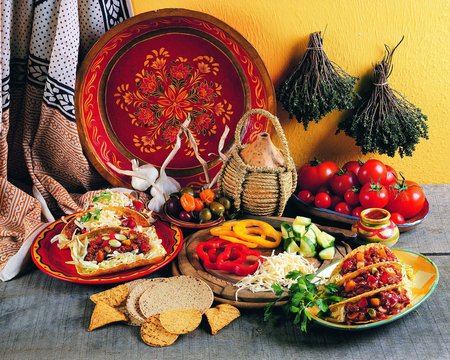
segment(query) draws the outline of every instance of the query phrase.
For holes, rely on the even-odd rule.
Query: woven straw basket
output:
[[[237,210],[241,210],[254,215],[269,216],[274,215],[281,216],[284,210],[286,204],[290,196],[295,190],[297,183],[297,174],[295,166],[291,157],[285,135],[277,117],[265,110],[259,109],[252,109],[243,115],[236,127],[235,138],[235,147],[228,158],[224,163],[221,169],[218,179],[218,189],[220,193],[234,200],[234,205]],[[266,167],[252,166],[245,163],[240,156],[240,152],[249,145],[241,145],[241,134],[243,126],[249,117],[255,114],[261,115],[270,119],[282,143],[283,148],[279,149],[284,158],[284,167]]]

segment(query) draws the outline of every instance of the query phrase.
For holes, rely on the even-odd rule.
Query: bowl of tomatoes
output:
[[[179,192],[171,194],[163,207],[163,214],[167,220],[176,225],[183,228],[200,229],[215,226],[225,221],[226,217],[230,215],[233,210],[233,206],[232,201],[228,198],[223,196],[219,196],[213,189],[202,189],[197,191],[190,187],[185,187]]]
[[[396,224],[401,233],[417,226],[428,217],[430,210],[429,204],[421,188],[417,183],[405,179],[402,173],[398,174],[396,170],[379,160],[370,159],[366,161],[349,161],[340,168],[334,163],[330,161],[321,162],[317,160],[311,161],[303,165],[298,171],[298,188],[296,194],[291,196],[299,209],[308,214],[334,221],[353,224],[361,218],[361,212],[368,208],[380,208],[385,209],[391,213],[391,218]]]

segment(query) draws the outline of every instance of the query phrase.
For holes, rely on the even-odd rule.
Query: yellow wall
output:
[[[131,0],[136,14],[162,8],[182,8],[204,12],[220,19],[242,34],[256,48],[266,65],[275,87],[281,83],[301,59],[307,45],[310,33],[326,29],[324,47],[328,57],[350,74],[362,78],[372,74],[372,64],[382,60],[384,53],[384,43],[393,48],[404,35],[405,39],[394,55],[394,70],[389,80],[390,87],[399,92],[428,116],[429,140],[422,139],[412,157],[394,158],[370,154],[363,156],[353,139],[342,134],[334,135],[338,123],[342,118],[342,113],[334,112],[323,118],[318,124],[310,123],[307,131],[294,119],[290,119],[279,103],[277,114],[285,131],[295,163],[298,167],[315,157],[322,160],[333,160],[341,167],[347,160],[377,158],[403,172],[408,179],[422,183],[450,183],[450,163],[447,156],[450,152],[450,115],[449,104],[450,82],[450,2],[446,0],[421,1],[417,0],[321,0],[317,1],[303,0],[255,0],[251,1],[233,0],[222,1],[216,0]]]

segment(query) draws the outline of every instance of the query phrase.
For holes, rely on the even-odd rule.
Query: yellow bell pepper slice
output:
[[[248,220],[243,220],[239,221],[239,223],[235,225],[233,229],[238,238],[244,240],[254,243],[264,247],[270,248],[274,248],[278,246],[281,242],[281,234],[277,231],[269,224],[260,220],[256,220],[250,219]],[[252,235],[248,232],[255,232],[255,228],[261,228],[266,236],[274,239],[274,241],[270,241],[265,239],[260,235]]]
[[[237,238],[233,236],[222,235],[218,237],[220,238],[235,243],[240,243],[245,245],[249,248],[255,248],[259,245],[258,244],[250,242],[245,241]]]

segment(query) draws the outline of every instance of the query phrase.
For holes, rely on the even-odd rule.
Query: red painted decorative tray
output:
[[[180,9],[166,9],[146,13],[130,18],[108,31],[93,47],[83,62],[78,74],[75,93],[76,117],[81,143],[89,159],[95,167],[112,185],[130,187],[131,177],[114,172],[106,164],[110,162],[122,170],[131,170],[131,159],[136,158],[143,164],[149,163],[159,168],[173,148],[180,125],[190,113],[192,120],[189,128],[197,142],[200,154],[208,163],[211,179],[221,169],[221,162],[218,152],[218,144],[226,125],[231,129],[225,143],[225,153],[231,152],[236,125],[244,113],[252,108],[263,108],[275,115],[276,107],[273,84],[262,60],[250,43],[237,32],[221,21],[204,13]],[[203,170],[187,140],[183,139],[182,146],[167,168],[167,174],[176,178],[182,186],[203,184],[205,180]],[[270,130],[267,118],[256,116],[248,121],[243,136],[243,143],[252,142],[258,133]]]
[[[55,242],[51,244],[51,239],[62,231],[66,223],[60,219],[48,225],[35,239],[31,249],[31,255],[34,262],[39,269],[51,276],[61,280],[78,283],[83,283],[87,284],[92,283],[116,283],[128,281],[142,277],[155,271],[170,263],[176,256],[181,249],[183,241],[183,236],[181,230],[175,225],[162,221],[160,214],[152,213],[156,220],[153,224],[160,239],[167,252],[166,256],[158,263],[98,277],[89,277],[81,276],[77,273],[75,265],[66,264],[66,262],[72,260],[69,249],[60,250]],[[66,217],[67,221],[74,215]]]

